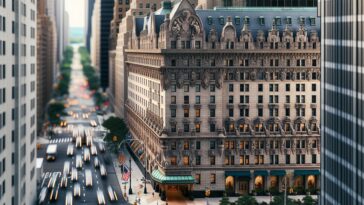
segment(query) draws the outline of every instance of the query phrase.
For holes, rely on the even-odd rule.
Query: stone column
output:
[[[254,188],[254,178],[255,180],[253,171],[251,171],[251,176],[252,176],[249,181],[249,193],[252,193],[252,191]]]
[[[265,187],[264,185],[266,191],[267,189],[269,192],[270,183],[271,179],[270,181],[270,176],[268,175],[269,176],[265,176]]]

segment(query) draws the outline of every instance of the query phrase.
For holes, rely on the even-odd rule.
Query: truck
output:
[[[49,160],[54,160],[56,159],[57,151],[57,144],[49,144],[46,151],[46,158],[49,162]]]

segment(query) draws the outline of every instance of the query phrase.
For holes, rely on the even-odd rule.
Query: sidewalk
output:
[[[128,182],[122,181],[122,177],[121,168],[117,166],[119,164],[117,159],[115,156],[113,160],[114,161],[116,174],[123,194],[126,192],[126,196],[128,197],[128,202],[132,204],[138,199],[140,198],[140,204],[145,205],[143,204],[154,205],[165,205],[166,203],[161,200],[160,201],[159,193],[154,193],[154,198],[152,194],[154,192],[153,188],[151,184],[147,183],[147,194],[144,194],[144,182],[140,180],[145,177],[144,176],[144,170],[140,170],[136,163],[135,162],[131,156],[131,178],[133,195],[129,195],[129,187],[130,185],[128,180]],[[129,163],[130,155],[128,151],[124,149],[124,153],[126,158],[126,163],[129,168]]]

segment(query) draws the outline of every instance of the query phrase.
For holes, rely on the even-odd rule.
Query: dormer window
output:
[[[224,25],[225,24],[225,20],[223,16],[221,16],[220,18],[219,16],[219,21],[220,25]]]
[[[250,18],[247,16],[245,16],[244,19],[244,23],[249,25],[250,23]]]
[[[240,25],[240,17],[238,16],[236,16],[234,20],[235,24],[236,25]]]
[[[281,17],[277,16],[276,18],[275,16],[275,25],[277,26],[281,26],[282,25],[282,21]]]
[[[292,25],[292,18],[288,16],[286,20],[286,24],[291,25]]]
[[[260,16],[258,20],[260,25],[262,26],[265,25],[265,18],[262,16]]]
[[[212,25],[213,21],[212,17],[210,15],[207,19],[208,25]]]
[[[312,26],[316,26],[316,18],[314,17],[310,17],[310,25]]]

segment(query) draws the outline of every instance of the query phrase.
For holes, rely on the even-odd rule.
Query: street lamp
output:
[[[145,162],[144,179],[144,194],[147,194],[146,182],[147,178],[147,166],[148,160],[147,155],[146,144],[142,141],[138,139],[126,139],[122,141],[121,141],[120,145],[117,147],[122,147],[120,146],[126,142],[131,141],[136,141],[140,143],[142,146],[143,144],[145,155]],[[131,185],[131,158],[129,159],[130,165],[130,183],[129,194],[132,194]]]
[[[129,169],[130,173],[129,180],[130,187],[129,185],[129,195],[133,194],[132,190],[131,177],[132,177],[131,174],[132,174],[131,167],[131,155],[129,159],[130,169],[129,167],[130,171]]]

